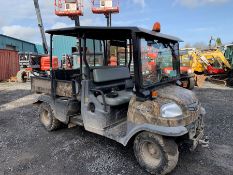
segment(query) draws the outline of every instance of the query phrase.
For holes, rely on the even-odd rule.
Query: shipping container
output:
[[[0,81],[4,81],[7,80],[13,76],[16,76],[18,71],[20,70],[19,63],[18,52],[11,50],[4,50],[0,49]]]

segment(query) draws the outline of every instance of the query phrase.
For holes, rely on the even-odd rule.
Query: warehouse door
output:
[[[6,45],[6,50],[11,50],[16,51],[16,46],[10,45]]]

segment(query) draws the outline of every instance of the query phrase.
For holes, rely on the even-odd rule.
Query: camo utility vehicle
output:
[[[133,147],[136,159],[145,170],[153,174],[166,174],[172,171],[176,166],[179,154],[178,146],[184,143],[188,144],[190,149],[194,150],[203,136],[203,119],[205,112],[200,103],[192,91],[182,87],[182,81],[189,78],[180,74],[179,50],[179,43],[180,39],[172,36],[165,35],[159,32],[147,30],[136,27],[77,27],[46,31],[51,35],[51,42],[50,49],[53,48],[52,39],[54,35],[62,35],[75,37],[79,39],[78,53],[75,53],[79,64],[78,68],[71,70],[51,70],[50,78],[36,77],[32,77],[32,91],[41,95],[37,101],[39,105],[39,116],[41,121],[47,130],[51,131],[59,128],[63,124],[67,125],[71,123],[82,126],[88,131],[101,135],[114,140],[125,146],[130,143],[134,143]],[[165,73],[164,68],[172,66],[173,69]],[[114,65],[109,64],[113,57],[117,59]],[[148,55],[148,50],[154,55],[153,58]],[[51,68],[52,66],[52,49],[50,50],[51,59]],[[87,43],[94,43],[89,49]]]

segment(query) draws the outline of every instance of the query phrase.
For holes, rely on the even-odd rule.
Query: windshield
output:
[[[180,66],[183,67],[191,67],[192,61],[191,57],[188,53],[186,54],[181,54],[180,52]]]
[[[144,86],[148,86],[161,82],[168,81],[170,80],[178,77],[178,72],[175,64],[178,63],[175,58],[178,57],[179,52],[178,47],[178,42],[174,45],[161,43],[157,41],[146,41],[145,39],[141,39],[141,56],[142,70],[143,84]]]

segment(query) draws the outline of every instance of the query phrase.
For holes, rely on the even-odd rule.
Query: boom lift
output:
[[[38,28],[39,26],[42,41],[43,49],[44,49],[44,53],[48,55],[48,49],[49,51],[48,47],[45,34],[44,27],[41,14],[39,5],[38,0],[33,0],[34,2],[35,9],[37,17],[38,24]]]
[[[69,17],[70,19],[75,21],[75,26],[80,26],[80,22],[79,17],[82,16],[83,16],[83,0],[54,0],[55,9],[55,13],[57,16],[64,17]]]
[[[50,63],[50,58],[48,55],[49,48],[48,47],[45,34],[43,22],[41,14],[39,5],[38,0],[33,0],[36,14],[37,18],[38,26],[40,31],[42,42],[44,53],[45,54],[29,53],[25,52],[19,53],[19,62],[21,70],[17,73],[17,81],[20,82],[25,82],[30,78],[31,74],[35,76],[39,75],[48,76],[47,71],[49,71]],[[54,56],[53,59],[53,67],[54,69],[58,69],[59,65],[58,60],[58,58]]]
[[[104,14],[107,20],[107,26],[110,27],[111,27],[112,23],[112,14],[119,13],[120,10],[119,5],[119,0],[91,0],[92,4],[92,12],[95,14]]]
[[[84,15],[83,6],[84,8],[83,1],[84,0],[54,0],[55,11],[55,15],[59,16],[60,17],[69,17],[70,19],[75,21],[75,27],[80,26],[80,16],[82,16]],[[73,60],[74,55],[72,55],[64,53],[63,57],[62,58],[62,68],[65,69],[71,69],[75,64],[74,58]],[[76,47],[79,45],[78,43],[81,42],[78,38]],[[71,49],[72,51],[73,54],[73,49]]]

